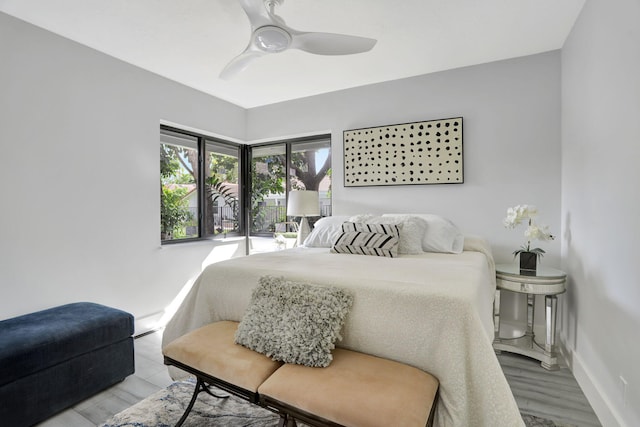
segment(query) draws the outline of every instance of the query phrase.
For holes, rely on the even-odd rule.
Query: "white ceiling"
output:
[[[378,39],[378,44],[368,53],[344,56],[320,56],[292,50],[259,58],[243,73],[230,81],[220,80],[218,75],[225,65],[246,47],[250,34],[249,20],[236,0],[0,0],[1,11],[155,73],[246,108],[264,105],[332,91],[553,50],[561,48],[586,0],[287,0],[275,11],[292,27],[299,30],[344,33]]]

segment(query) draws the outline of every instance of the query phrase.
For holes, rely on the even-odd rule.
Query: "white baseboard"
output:
[[[600,421],[603,427],[628,427],[620,415],[615,409],[607,396],[602,393],[602,388],[593,377],[578,353],[573,351],[570,360],[573,374]]]
[[[151,314],[136,318],[135,317],[134,324],[134,337],[157,329],[163,326],[160,322],[164,314],[164,310],[162,310]]]

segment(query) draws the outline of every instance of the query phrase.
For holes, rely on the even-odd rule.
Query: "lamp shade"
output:
[[[318,191],[304,191],[294,190],[289,192],[287,207],[287,216],[294,216],[304,217],[308,216],[320,216],[319,195]]]

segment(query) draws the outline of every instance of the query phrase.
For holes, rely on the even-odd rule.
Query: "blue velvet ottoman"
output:
[[[61,306],[1,321],[0,326],[0,424],[15,427],[33,425],[63,410],[122,380],[134,372],[133,332],[134,328],[133,316],[123,311],[97,304],[81,302]]]

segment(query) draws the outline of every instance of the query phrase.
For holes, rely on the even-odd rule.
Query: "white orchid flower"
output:
[[[550,234],[548,226],[539,226],[535,224],[531,224],[525,231],[524,235],[529,240],[541,240],[545,241],[552,240],[555,238]]]
[[[538,210],[535,206],[523,204],[507,209],[506,217],[503,220],[503,225],[507,228],[512,229],[525,222],[528,226],[523,235],[527,238],[527,244],[523,245],[522,249],[515,251],[514,256],[521,252],[534,252],[541,256],[545,252],[539,248],[531,249],[531,240],[541,240],[545,241],[554,239],[554,237],[549,231],[549,226],[539,226],[535,224],[534,219],[538,214]]]

